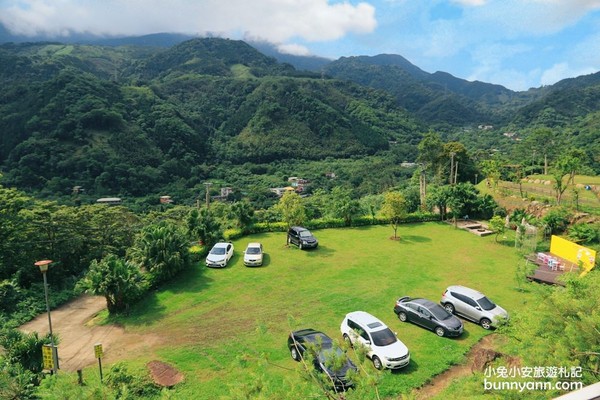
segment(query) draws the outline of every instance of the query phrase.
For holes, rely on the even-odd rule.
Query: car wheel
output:
[[[290,352],[292,359],[294,359],[296,361],[300,361],[300,355],[298,351],[295,346],[291,346],[293,347],[290,347]]]
[[[480,324],[483,328],[487,330],[491,329],[491,321],[489,319],[485,318],[483,318],[480,322]]]
[[[401,313],[398,313],[398,317],[401,322],[406,322],[407,320],[407,314],[403,312],[399,312]]]
[[[446,303],[444,306],[444,307],[450,314],[454,314],[455,310],[455,307],[450,303]]]
[[[438,327],[435,328],[435,332],[439,337],[443,337],[445,335],[445,331],[444,328],[438,326]]]
[[[351,341],[351,340],[347,334],[344,334],[343,337],[344,340],[349,346],[351,349],[353,346],[353,345]]]
[[[376,356],[373,356],[372,361],[374,366],[377,370],[381,370],[383,367],[383,366],[380,359]]]

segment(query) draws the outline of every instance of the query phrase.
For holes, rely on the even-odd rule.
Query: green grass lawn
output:
[[[301,378],[299,365],[292,360],[286,347],[286,340],[289,330],[310,327],[323,331],[335,339],[341,339],[339,328],[345,313],[362,309],[382,319],[410,349],[412,359],[409,366],[399,371],[383,373],[378,389],[383,397],[408,393],[453,364],[461,362],[468,349],[488,332],[474,324],[465,321],[465,333],[458,339],[439,338],[434,333],[411,324],[402,324],[393,313],[394,302],[400,295],[421,296],[437,302],[447,285],[460,284],[479,289],[510,312],[521,308],[531,299],[530,295],[516,290],[515,271],[521,259],[512,247],[496,243],[493,236],[482,238],[444,223],[405,224],[398,229],[399,241],[389,240],[394,231],[388,226],[381,226],[313,231],[321,244],[317,250],[302,251],[285,245],[285,233],[256,234],[235,241],[235,254],[227,269],[208,269],[201,263],[183,274],[166,287],[150,295],[132,310],[131,316],[117,320],[130,332],[156,334],[166,339],[164,345],[140,358],[127,360],[138,366],[155,358],[170,363],[185,374],[185,381],[174,389],[176,399],[201,399],[236,398],[249,388],[262,387],[260,398],[308,398],[316,390]],[[261,241],[266,251],[265,265],[260,268],[245,268],[242,262],[242,252],[250,241]],[[351,392],[347,398],[373,398],[372,388]],[[367,371],[375,373],[369,362]]]

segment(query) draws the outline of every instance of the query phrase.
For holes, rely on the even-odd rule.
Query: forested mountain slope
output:
[[[159,192],[164,185],[178,180],[191,187],[204,179],[200,165],[217,163],[270,162],[288,158],[311,159],[365,155],[387,149],[389,140],[398,141],[415,149],[424,128],[387,94],[356,85],[300,73],[288,65],[278,63],[243,42],[215,38],[189,40],[171,48],[111,47],[38,43],[0,46],[0,80],[4,89],[0,95],[0,163],[6,183],[20,188],[62,193],[77,185],[98,194],[142,195]]]

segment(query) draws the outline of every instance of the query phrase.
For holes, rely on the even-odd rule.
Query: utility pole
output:
[[[454,173],[454,158],[456,154],[455,152],[450,152],[451,162],[449,180],[450,185],[453,185],[454,183],[453,179]]]
[[[204,184],[206,188],[206,197],[205,199],[206,203],[206,207],[209,208],[210,202],[210,186],[213,184],[210,182],[205,182]]]
[[[419,179],[420,187],[420,205],[422,210],[426,210],[426,181],[425,168],[424,164],[420,164],[420,175]]]

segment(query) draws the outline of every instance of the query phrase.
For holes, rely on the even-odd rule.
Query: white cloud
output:
[[[597,70],[591,67],[576,68],[572,66],[567,62],[563,62],[554,65],[550,68],[544,71],[541,76],[540,81],[542,85],[551,85],[561,80],[577,76],[585,75],[597,72]]]
[[[466,6],[481,6],[485,4],[486,4],[487,1],[485,0],[451,0],[451,2]]]
[[[306,56],[310,55],[310,53],[309,49],[304,46],[296,44],[280,44],[282,45],[277,45],[277,50],[282,53],[300,56]]]
[[[293,38],[301,38],[308,41],[321,41],[336,40],[350,33],[368,33],[373,31],[377,25],[374,6],[363,2],[353,5],[347,2],[330,4],[328,0],[204,0],[200,1],[178,0],[14,0],[8,5],[3,5],[0,20],[12,33],[31,36],[39,34],[58,36],[72,32],[105,35],[136,35],[160,32],[203,33],[216,32],[232,37],[247,35],[266,39],[272,42],[284,42]]]

